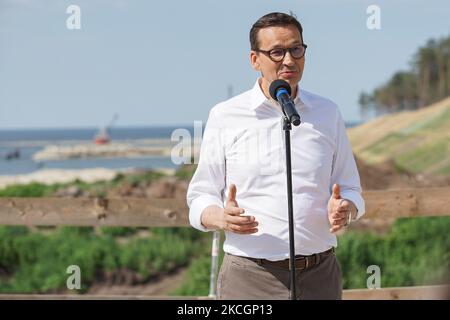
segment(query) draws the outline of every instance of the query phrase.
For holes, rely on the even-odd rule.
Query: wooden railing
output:
[[[189,226],[188,217],[188,207],[183,199],[118,198],[114,199],[92,198],[0,198],[0,225],[51,226],[65,225],[70,226],[84,226],[177,227]],[[366,203],[366,213],[363,219],[393,219],[403,217],[434,216],[441,216],[450,215],[448,200],[450,196],[450,187],[442,188],[408,189],[377,191],[364,191],[363,196]],[[343,298],[348,299],[450,299],[450,286],[430,286],[426,287],[416,287],[352,290],[345,290]],[[80,295],[71,296],[49,295],[0,295],[0,299],[30,298],[48,299],[55,298],[62,299],[81,298]],[[142,297],[134,296],[127,299],[159,299],[164,297],[150,296]],[[106,299],[126,298],[122,296],[95,296],[96,300],[102,297]],[[207,297],[177,297],[186,299],[207,299]],[[94,296],[82,296],[86,298],[93,298]],[[169,299],[178,299],[175,297],[165,297]]]
[[[343,300],[450,300],[450,285],[438,285],[436,286],[425,286],[403,287],[372,289],[355,289],[343,291]],[[178,300],[210,300],[214,298],[204,296],[173,296],[125,295],[103,295],[81,294],[66,295],[50,294],[0,294],[0,300],[165,300],[169,299]]]
[[[37,225],[100,226],[156,226],[160,227],[189,226],[188,217],[188,207],[183,199],[120,198],[114,199],[90,198],[49,198],[0,198],[0,225]],[[363,193],[366,204],[366,213],[363,219],[387,219],[405,217],[430,216],[441,216],[450,215],[450,209],[447,202],[450,197],[450,187],[443,188],[411,189],[404,189],[380,191],[367,191]]]

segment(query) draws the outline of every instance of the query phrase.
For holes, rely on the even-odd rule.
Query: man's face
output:
[[[298,83],[301,80],[304,67],[305,57],[298,59],[294,59],[289,52],[286,52],[284,59],[279,62],[275,62],[270,59],[269,56],[261,52],[251,51],[250,57],[253,68],[262,73],[263,88],[267,88],[271,82],[277,79],[282,79],[286,81],[290,84],[293,93],[294,93]],[[290,48],[303,43],[299,30],[293,25],[287,25],[289,26],[272,27],[262,28],[257,34],[259,50],[269,51],[275,48]]]

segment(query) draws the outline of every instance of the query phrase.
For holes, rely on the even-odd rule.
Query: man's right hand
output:
[[[225,207],[223,211],[221,229],[232,232],[240,234],[250,234],[255,233],[259,230],[256,228],[259,222],[256,222],[254,216],[240,216],[246,211],[242,208],[239,208],[238,204],[236,200],[236,186],[232,183],[229,188],[229,192]]]
[[[214,205],[207,207],[202,214],[201,218],[203,226],[210,230],[222,229],[226,231],[241,234],[250,234],[258,232],[257,225],[259,224],[255,220],[255,216],[241,216],[246,211],[242,208],[239,208],[236,199],[236,187],[233,183],[229,188],[229,192],[225,207],[224,209]]]

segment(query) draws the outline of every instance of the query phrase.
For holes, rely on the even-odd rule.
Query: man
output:
[[[365,204],[362,198],[359,176],[340,112],[332,101],[300,89],[298,85],[304,69],[306,46],[303,41],[302,27],[295,17],[281,13],[270,13],[260,18],[252,27],[250,33],[251,50],[250,61],[253,68],[261,73],[253,89],[217,105],[211,110],[204,134],[198,167],[189,186],[187,196],[190,224],[201,231],[224,230],[226,237],[224,244],[225,256],[218,276],[217,293],[219,299],[289,299],[289,244],[285,152],[282,109],[270,96],[268,88],[273,80],[282,79],[289,83],[296,108],[303,122],[291,131],[292,172],[296,266],[296,277],[297,299],[340,299],[342,290],[341,271],[333,251],[337,244],[335,232],[346,226],[352,220],[360,218],[365,213]]]

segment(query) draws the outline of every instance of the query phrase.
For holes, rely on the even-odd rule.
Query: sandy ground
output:
[[[47,169],[41,170],[28,174],[9,176],[0,176],[0,188],[3,188],[9,185],[16,184],[26,184],[34,182],[50,185],[56,183],[66,183],[78,179],[90,183],[103,180],[110,180],[114,178],[118,171],[109,169],[99,168],[94,168],[92,169],[69,170],[63,169]]]
[[[107,181],[111,180],[119,173],[129,173],[133,172],[133,169],[127,169],[117,170],[101,168],[93,168],[89,169],[75,169],[71,170],[61,169],[47,169],[39,170],[29,174],[13,175],[9,176],[5,175],[0,176],[0,190],[10,185],[17,184],[26,184],[34,182],[50,185],[56,183],[65,183],[73,181],[77,179],[89,183],[100,181]],[[159,168],[154,170],[156,171],[164,173],[169,176],[175,174],[175,169],[165,168]]]
[[[171,152],[171,146],[161,146],[157,147],[151,146],[135,146],[131,144],[121,143],[112,143],[106,145],[84,144],[69,146],[48,145],[42,150],[33,155],[33,160],[37,161],[54,160],[60,160],[76,158],[114,157],[129,157],[131,158],[147,156],[169,156]]]
[[[0,176],[0,189],[4,188],[10,185],[19,184],[26,184],[34,182],[50,185],[56,183],[67,183],[77,179],[89,183],[100,181],[108,181],[114,178],[120,172],[125,173],[134,171],[131,169],[127,169],[117,170],[101,168],[93,168],[89,169],[75,169],[71,170],[61,169],[44,169],[28,174],[6,176],[8,175]],[[161,168],[156,170],[170,175],[174,173],[174,169],[165,169]]]

